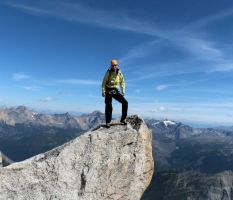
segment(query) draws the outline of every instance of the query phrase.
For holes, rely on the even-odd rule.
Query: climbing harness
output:
[[[111,90],[106,92],[109,94],[116,94],[117,93],[116,90]]]

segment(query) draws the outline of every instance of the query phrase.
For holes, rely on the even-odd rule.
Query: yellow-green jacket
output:
[[[125,84],[124,77],[122,73],[118,68],[117,70],[118,72],[111,71],[110,68],[105,74],[105,75],[102,82],[102,92],[104,93],[106,91],[106,87],[114,88],[118,89],[119,83],[121,88],[122,93],[125,93]]]

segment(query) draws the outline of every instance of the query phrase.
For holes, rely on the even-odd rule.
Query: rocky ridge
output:
[[[89,131],[83,135],[61,146],[18,163],[14,163],[0,170],[0,200],[11,199],[25,200],[42,199],[66,199],[95,200],[110,199],[139,200],[150,182],[153,174],[154,164],[152,154],[152,136],[151,132],[147,127],[144,121],[137,116],[128,117],[128,126],[116,125],[108,129],[101,127],[95,130]]]
[[[10,108],[0,108],[0,122],[5,124],[14,126],[17,124],[24,124],[28,126],[51,126],[61,128],[69,127],[70,128],[78,128],[83,130],[87,130],[96,125],[104,122],[105,118],[104,114],[99,111],[95,111],[89,114],[84,114],[80,116],[74,116],[68,113],[69,112],[58,114],[44,114],[35,112],[24,106],[19,106],[15,108],[14,107]]]

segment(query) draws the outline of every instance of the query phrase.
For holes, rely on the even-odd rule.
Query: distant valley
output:
[[[142,199],[147,200],[157,199],[164,200],[185,200],[189,199],[196,200],[213,200],[218,199],[225,200],[229,200],[233,199],[233,148],[233,132],[231,129],[221,128],[207,128],[203,129],[193,128],[182,123],[166,120],[161,121],[153,119],[147,120],[147,125],[152,129],[153,135],[153,154],[155,162],[155,169],[156,173],[153,178],[151,184],[145,193]]]

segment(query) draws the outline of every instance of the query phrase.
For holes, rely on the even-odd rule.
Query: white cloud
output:
[[[200,59],[210,60],[213,59],[219,59],[223,52],[215,46],[215,44],[209,40],[201,38],[195,34],[195,29],[199,28],[213,22],[227,17],[233,15],[233,8],[208,16],[182,28],[183,27],[179,27],[175,30],[170,28],[166,30],[156,26],[154,22],[136,20],[126,14],[114,11],[109,11],[97,9],[91,7],[80,3],[67,3],[61,1],[47,2],[43,1],[43,3],[31,4],[13,3],[15,2],[8,3],[7,5],[11,6],[23,11],[38,15],[42,15],[46,14],[54,17],[58,17],[67,20],[102,27],[121,30],[131,31],[136,33],[140,33],[156,37],[159,42],[158,38],[163,41],[168,41],[172,44],[185,50],[185,51],[193,54]],[[136,47],[129,51],[124,57],[120,58],[123,63],[139,56],[143,56],[151,51],[146,48],[152,44],[147,44]]]
[[[16,3],[12,2],[7,4],[7,5],[28,13],[39,15],[44,15],[44,14],[52,16],[61,18],[65,20],[94,25],[97,26],[122,30],[124,30],[152,35],[162,35],[162,32],[147,22],[143,22],[137,21],[122,13],[114,11],[99,10],[83,4],[79,3],[66,3],[57,1],[55,2],[45,2],[32,5],[20,3]]]
[[[23,80],[28,79],[31,77],[29,76],[24,73],[15,73],[13,74],[12,75],[12,79],[16,81],[20,81]]]
[[[199,29],[218,20],[221,20],[225,18],[233,15],[233,8],[229,9],[221,12],[207,17],[197,21],[189,25],[187,25],[182,28],[175,30],[171,30],[167,31],[163,30],[159,30],[159,34],[153,35],[161,39],[157,39],[157,43],[160,42],[163,44],[163,42],[168,41],[172,43],[177,49],[177,47],[195,56],[197,60],[202,60],[214,62],[221,64],[225,59],[225,53],[223,48],[220,48],[217,42],[210,39],[209,35],[205,33],[205,37],[199,35],[196,29]],[[154,52],[160,48],[158,45],[154,48],[151,48],[153,43],[146,43],[133,48],[123,57],[122,56],[122,61],[129,61],[133,59],[147,55],[153,51]],[[214,68],[213,71],[232,71],[232,67],[223,67],[219,68]],[[202,72],[210,71],[204,68],[203,67]]]
[[[213,68],[207,71],[208,72],[228,72],[233,71],[233,60],[231,63],[230,61],[227,63],[223,62],[223,63],[216,64]]]
[[[149,112],[156,113],[163,112],[167,110],[167,108],[163,106],[159,106],[159,107],[151,109],[150,111],[149,109]]]
[[[162,91],[166,89],[171,86],[173,86],[168,84],[166,85],[167,84],[164,84],[156,86],[155,90],[156,89],[158,91]]]
[[[192,30],[190,29],[196,29],[201,28],[205,26],[213,23],[217,21],[222,20],[233,15],[233,7],[230,7],[229,9],[222,11],[219,12],[214,14],[201,19],[196,21],[193,23],[187,26],[186,25],[186,29]]]
[[[54,98],[50,96],[40,99],[40,101],[45,103],[55,101],[55,98]]]
[[[100,85],[101,83],[100,81],[94,80],[77,79],[76,79],[67,79],[63,80],[59,80],[56,82],[68,84],[81,85]]]
[[[35,86],[22,86],[23,89],[31,91],[36,91],[41,89],[43,87]]]
[[[150,53],[155,51],[155,45],[159,43],[162,40],[157,39],[152,41],[151,41],[137,46],[129,50],[125,55],[120,58],[119,57],[119,62],[123,64],[123,66],[128,62],[132,61],[133,60],[140,59],[140,58],[145,56],[149,54]]]
[[[159,109],[159,111],[166,111],[168,109],[163,106],[160,106]]]
[[[193,36],[188,36],[190,37],[186,37],[182,38],[181,42],[179,45],[183,46],[184,48],[188,48],[188,49],[192,54],[196,55],[198,59],[210,61],[218,61],[222,60],[224,53],[221,49],[217,48],[215,43],[211,41],[206,39],[200,38]]]
[[[128,78],[127,82],[132,82],[144,80],[151,79],[159,77],[165,77],[190,74],[198,73],[203,72],[203,70],[197,69],[182,69],[183,65],[187,65],[191,63],[183,62],[178,64],[174,63],[171,63],[163,65],[157,64],[158,65],[147,66],[143,66],[138,69],[137,70],[135,74],[132,76],[137,78],[129,79]],[[176,70],[172,70],[168,69],[171,67],[176,68]],[[163,70],[163,71],[160,69],[161,67]]]

